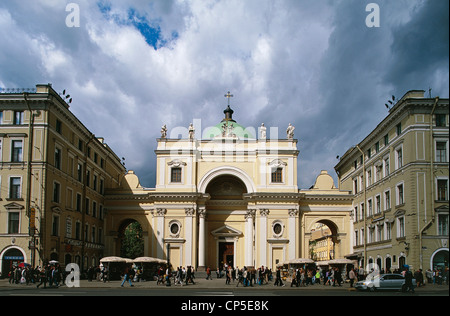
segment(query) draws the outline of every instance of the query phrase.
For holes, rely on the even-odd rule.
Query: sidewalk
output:
[[[172,283],[170,287],[162,284],[158,285],[156,281],[152,281],[132,282],[134,288],[149,289],[165,289],[170,288],[175,290],[178,289],[209,290],[213,289],[220,290],[232,290],[244,288],[241,283],[237,288],[237,281],[233,282],[229,285],[225,284],[225,278],[208,280],[198,277],[194,280],[195,284],[183,285],[175,285]],[[291,287],[291,282],[284,282],[285,286],[274,286],[274,281],[272,281],[268,284],[262,285],[255,285],[252,287],[245,287],[246,290],[253,291],[251,290],[264,291],[283,290],[316,291],[327,290],[331,289],[345,292],[350,291],[356,291],[355,289],[350,287],[348,283],[345,283],[340,287],[325,286],[321,284],[309,285],[305,287]],[[111,281],[107,282],[80,280],[80,288],[120,288],[122,281]],[[418,292],[425,290],[432,290],[437,292],[448,291],[449,287],[446,285],[426,285],[426,286],[414,289]],[[0,288],[20,288],[35,287],[35,284],[29,284],[28,286],[24,284],[9,284],[8,279],[0,279]],[[127,281],[123,286],[129,288],[130,286]]]

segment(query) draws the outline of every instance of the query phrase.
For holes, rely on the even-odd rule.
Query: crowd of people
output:
[[[28,285],[32,284],[37,286],[38,289],[42,284],[44,288],[51,287],[58,287],[64,284],[65,280],[66,272],[57,264],[46,264],[48,265],[40,266],[33,268],[28,265],[16,266],[12,266],[12,267],[8,274],[9,284],[24,284]]]
[[[330,267],[326,269],[305,266],[291,269],[288,276],[279,266],[274,274],[270,268],[262,266],[258,268],[250,267],[235,268],[226,264],[216,270],[216,279],[225,278],[225,285],[235,284],[238,288],[240,284],[244,287],[270,284],[272,281],[274,286],[284,286],[287,279],[291,279],[291,287],[304,287],[316,284],[321,284],[327,286],[340,286],[348,280],[351,288],[357,282],[366,278],[366,274],[363,268],[353,268],[348,271],[343,271],[337,267]],[[34,268],[26,264],[18,266],[14,265],[8,273],[9,284],[35,284],[38,288],[57,287],[64,284],[68,273],[57,264],[48,264]],[[449,285],[449,271],[448,267],[444,269],[429,269],[425,272],[420,269],[412,271],[408,269],[380,270],[379,274],[397,273],[414,278],[418,288],[427,284]],[[175,285],[181,285],[195,284],[195,270],[192,266],[184,267],[180,266],[173,270],[166,266],[159,266],[154,273],[154,279],[158,284],[169,286],[173,283]],[[127,266],[123,272],[121,287],[126,282],[133,286],[132,282],[140,281],[143,277],[142,267],[136,266]],[[97,267],[90,267],[85,274],[89,282],[94,280],[106,282],[109,278],[108,266],[101,265]],[[212,268],[206,267],[206,280],[212,280]]]

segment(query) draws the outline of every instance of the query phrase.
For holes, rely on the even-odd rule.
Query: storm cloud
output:
[[[228,102],[223,96],[228,90],[235,96],[231,101],[235,119],[243,126],[256,128],[262,124],[279,129],[278,137],[284,138],[287,125],[291,122],[296,128],[295,138],[299,138],[299,188],[309,188],[322,168],[334,175],[336,157],[361,140],[388,114],[384,104],[393,95],[399,98],[410,89],[431,90],[433,96],[449,97],[449,82],[448,1],[398,0],[394,1],[328,0],[309,1],[305,0],[163,0],[147,1],[127,0],[73,1],[80,7],[80,27],[70,28],[65,25],[67,1],[49,0],[0,1],[0,88],[29,88],[38,83],[52,83],[56,91],[68,90],[74,99],[70,109],[95,135],[103,137],[119,157],[126,157],[126,168],[135,170],[144,186],[155,186],[155,147],[160,128],[165,123],[170,130],[180,126],[186,127],[195,119],[201,119],[202,129],[219,123]],[[374,2],[380,7],[380,27],[368,27],[366,5]]]

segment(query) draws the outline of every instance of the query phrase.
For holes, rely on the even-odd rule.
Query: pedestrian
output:
[[[405,292],[409,292],[410,291],[415,294],[414,287],[412,279],[413,281],[413,275],[411,271],[409,270],[409,266],[407,265],[404,266],[405,270]]]
[[[189,281],[193,284],[195,284],[193,280],[192,266],[188,266],[186,270],[186,284],[187,286]]]
[[[354,287],[353,286],[356,276],[356,272],[355,274],[354,268],[352,268],[349,273],[350,285],[350,287]]]
[[[132,280],[131,282],[132,278],[131,274],[132,274],[130,270],[133,270],[128,268],[130,267],[127,266],[124,271],[124,276],[123,280],[121,284],[121,287],[123,287],[125,282],[128,281],[131,287],[133,287]]]
[[[208,266],[206,270],[207,275],[206,280],[212,280],[211,273],[211,268]]]
[[[248,284],[248,274],[247,267],[244,266],[243,277],[243,284],[245,288]]]
[[[237,279],[238,281],[236,286],[237,288],[239,284],[240,284],[244,285],[243,278],[243,273],[242,269],[238,269],[238,268],[237,266],[237,270],[238,272]]]
[[[276,286],[285,286],[282,281],[281,276],[281,269],[279,266],[276,272],[276,280],[274,284]]]
[[[48,269],[44,267],[42,267],[39,274],[40,279],[40,283],[37,286],[38,289],[42,284],[44,284],[44,288],[48,287],[47,286],[48,276]]]
[[[231,281],[231,276],[232,270],[230,265],[226,271],[226,284],[229,285]]]

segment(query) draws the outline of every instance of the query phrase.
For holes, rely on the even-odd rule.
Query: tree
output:
[[[124,231],[121,248],[121,257],[133,259],[144,255],[144,243],[142,229],[141,225],[137,222],[133,222],[126,227]]]

